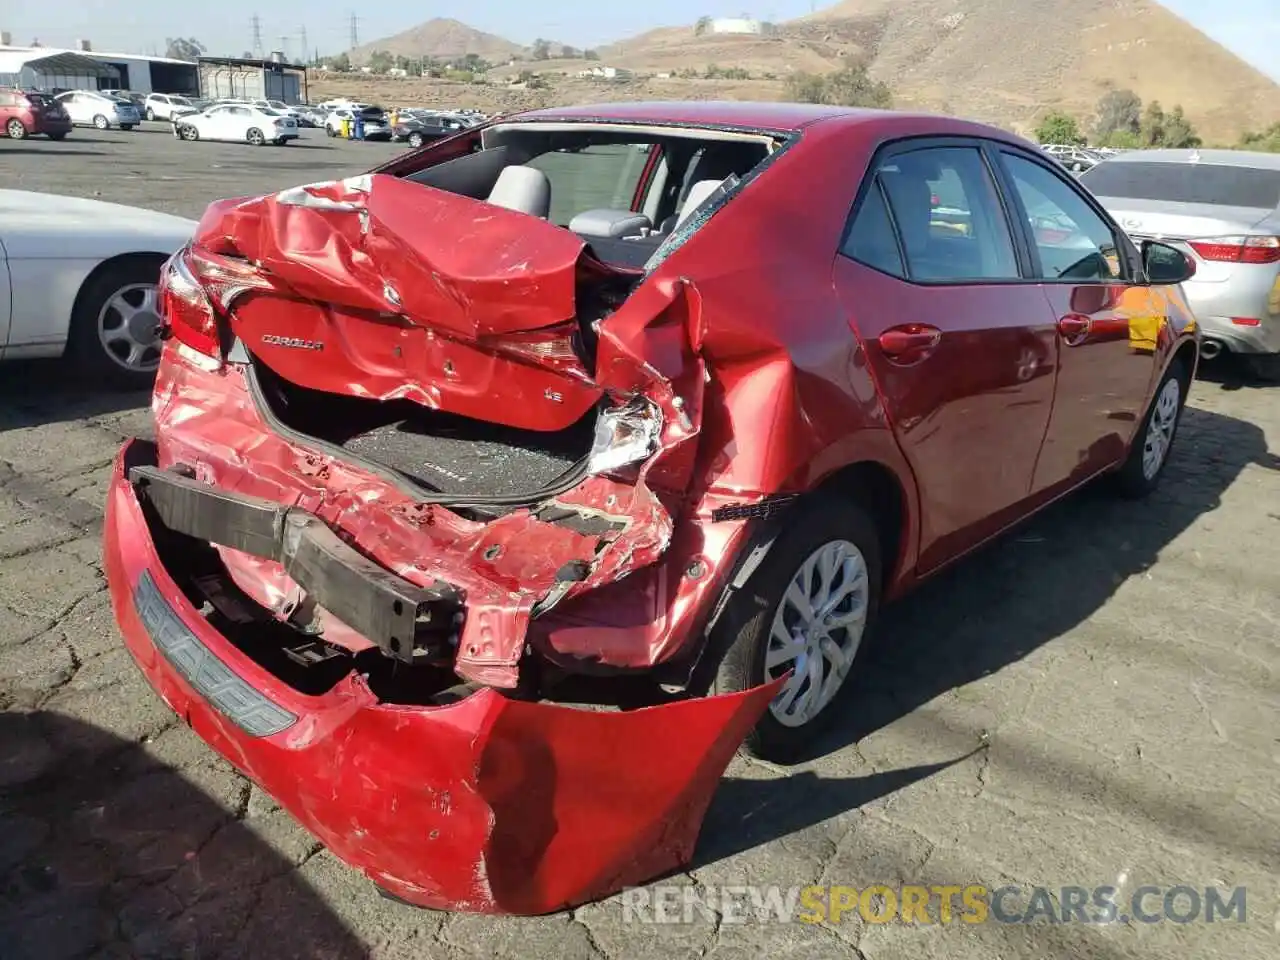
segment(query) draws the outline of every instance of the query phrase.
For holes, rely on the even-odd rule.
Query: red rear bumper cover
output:
[[[538,914],[593,900],[678,868],[690,859],[705,810],[728,761],[776,692],[777,682],[741,694],[685,701],[627,712],[606,712],[519,701],[487,689],[449,706],[425,707],[382,704],[354,673],[323,696],[302,695],[253,662],[205,620],[163,568],[133,488],[125,477],[123,452],[116,464],[108,497],[104,554],[116,617],[129,650],[156,691],[203,739],[270,794],[334,853],[390,893],[425,907],[497,913]]]

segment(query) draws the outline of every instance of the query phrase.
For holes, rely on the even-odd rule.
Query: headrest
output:
[[[513,165],[504,168],[500,173],[487,199],[490,204],[542,218],[549,216],[551,186],[548,177],[541,171],[529,166]]]

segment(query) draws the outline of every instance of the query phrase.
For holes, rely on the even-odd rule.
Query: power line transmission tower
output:
[[[289,61],[288,52],[288,47],[289,37],[286,35],[280,35],[278,38],[280,42],[279,51],[286,61]]]
[[[299,39],[300,37],[300,55],[299,60],[303,62],[307,61],[310,56],[306,27],[303,24],[300,28]]]
[[[349,31],[350,47],[353,49],[359,45],[358,23],[359,19],[356,13],[352,12],[350,16],[349,27]]]
[[[262,57],[263,53],[263,48],[261,32],[261,23],[259,15],[254,14],[252,18],[252,52],[255,57]]]

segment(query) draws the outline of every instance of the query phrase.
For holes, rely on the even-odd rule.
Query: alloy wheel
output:
[[[870,583],[867,562],[856,545],[846,540],[834,540],[821,545],[804,561],[794,575],[775,612],[765,652],[765,675],[770,680],[792,673],[769,708],[772,715],[782,726],[800,727],[812,720],[835,696],[846,679],[863,637],[869,611]]]
[[[1181,385],[1177,377],[1168,377],[1154,401],[1144,440],[1142,467],[1144,477],[1148,480],[1154,479],[1165,462],[1172,444],[1181,404]]]
[[[161,348],[159,329],[161,322],[159,314],[157,285],[153,283],[135,283],[121,287],[108,297],[100,309],[97,323],[99,340],[107,356],[123,369],[133,372],[151,372],[158,367]]]
[[[95,115],[93,122],[95,127],[100,130],[107,130],[110,125],[108,119],[103,115]]]
[[[16,140],[24,139],[27,135],[27,132],[23,122],[15,118],[9,121],[6,127],[6,130],[9,137]]]

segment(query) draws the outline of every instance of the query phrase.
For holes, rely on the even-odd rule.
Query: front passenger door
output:
[[[1127,243],[1069,176],[1024,153],[1005,150],[1000,155],[1028,238],[1034,271],[1053,313],[1059,344],[1059,368],[1054,410],[1033,485],[1037,493],[1072,487],[1122,459],[1143,415],[1157,366],[1156,339],[1166,323],[1164,299],[1139,282]]]

